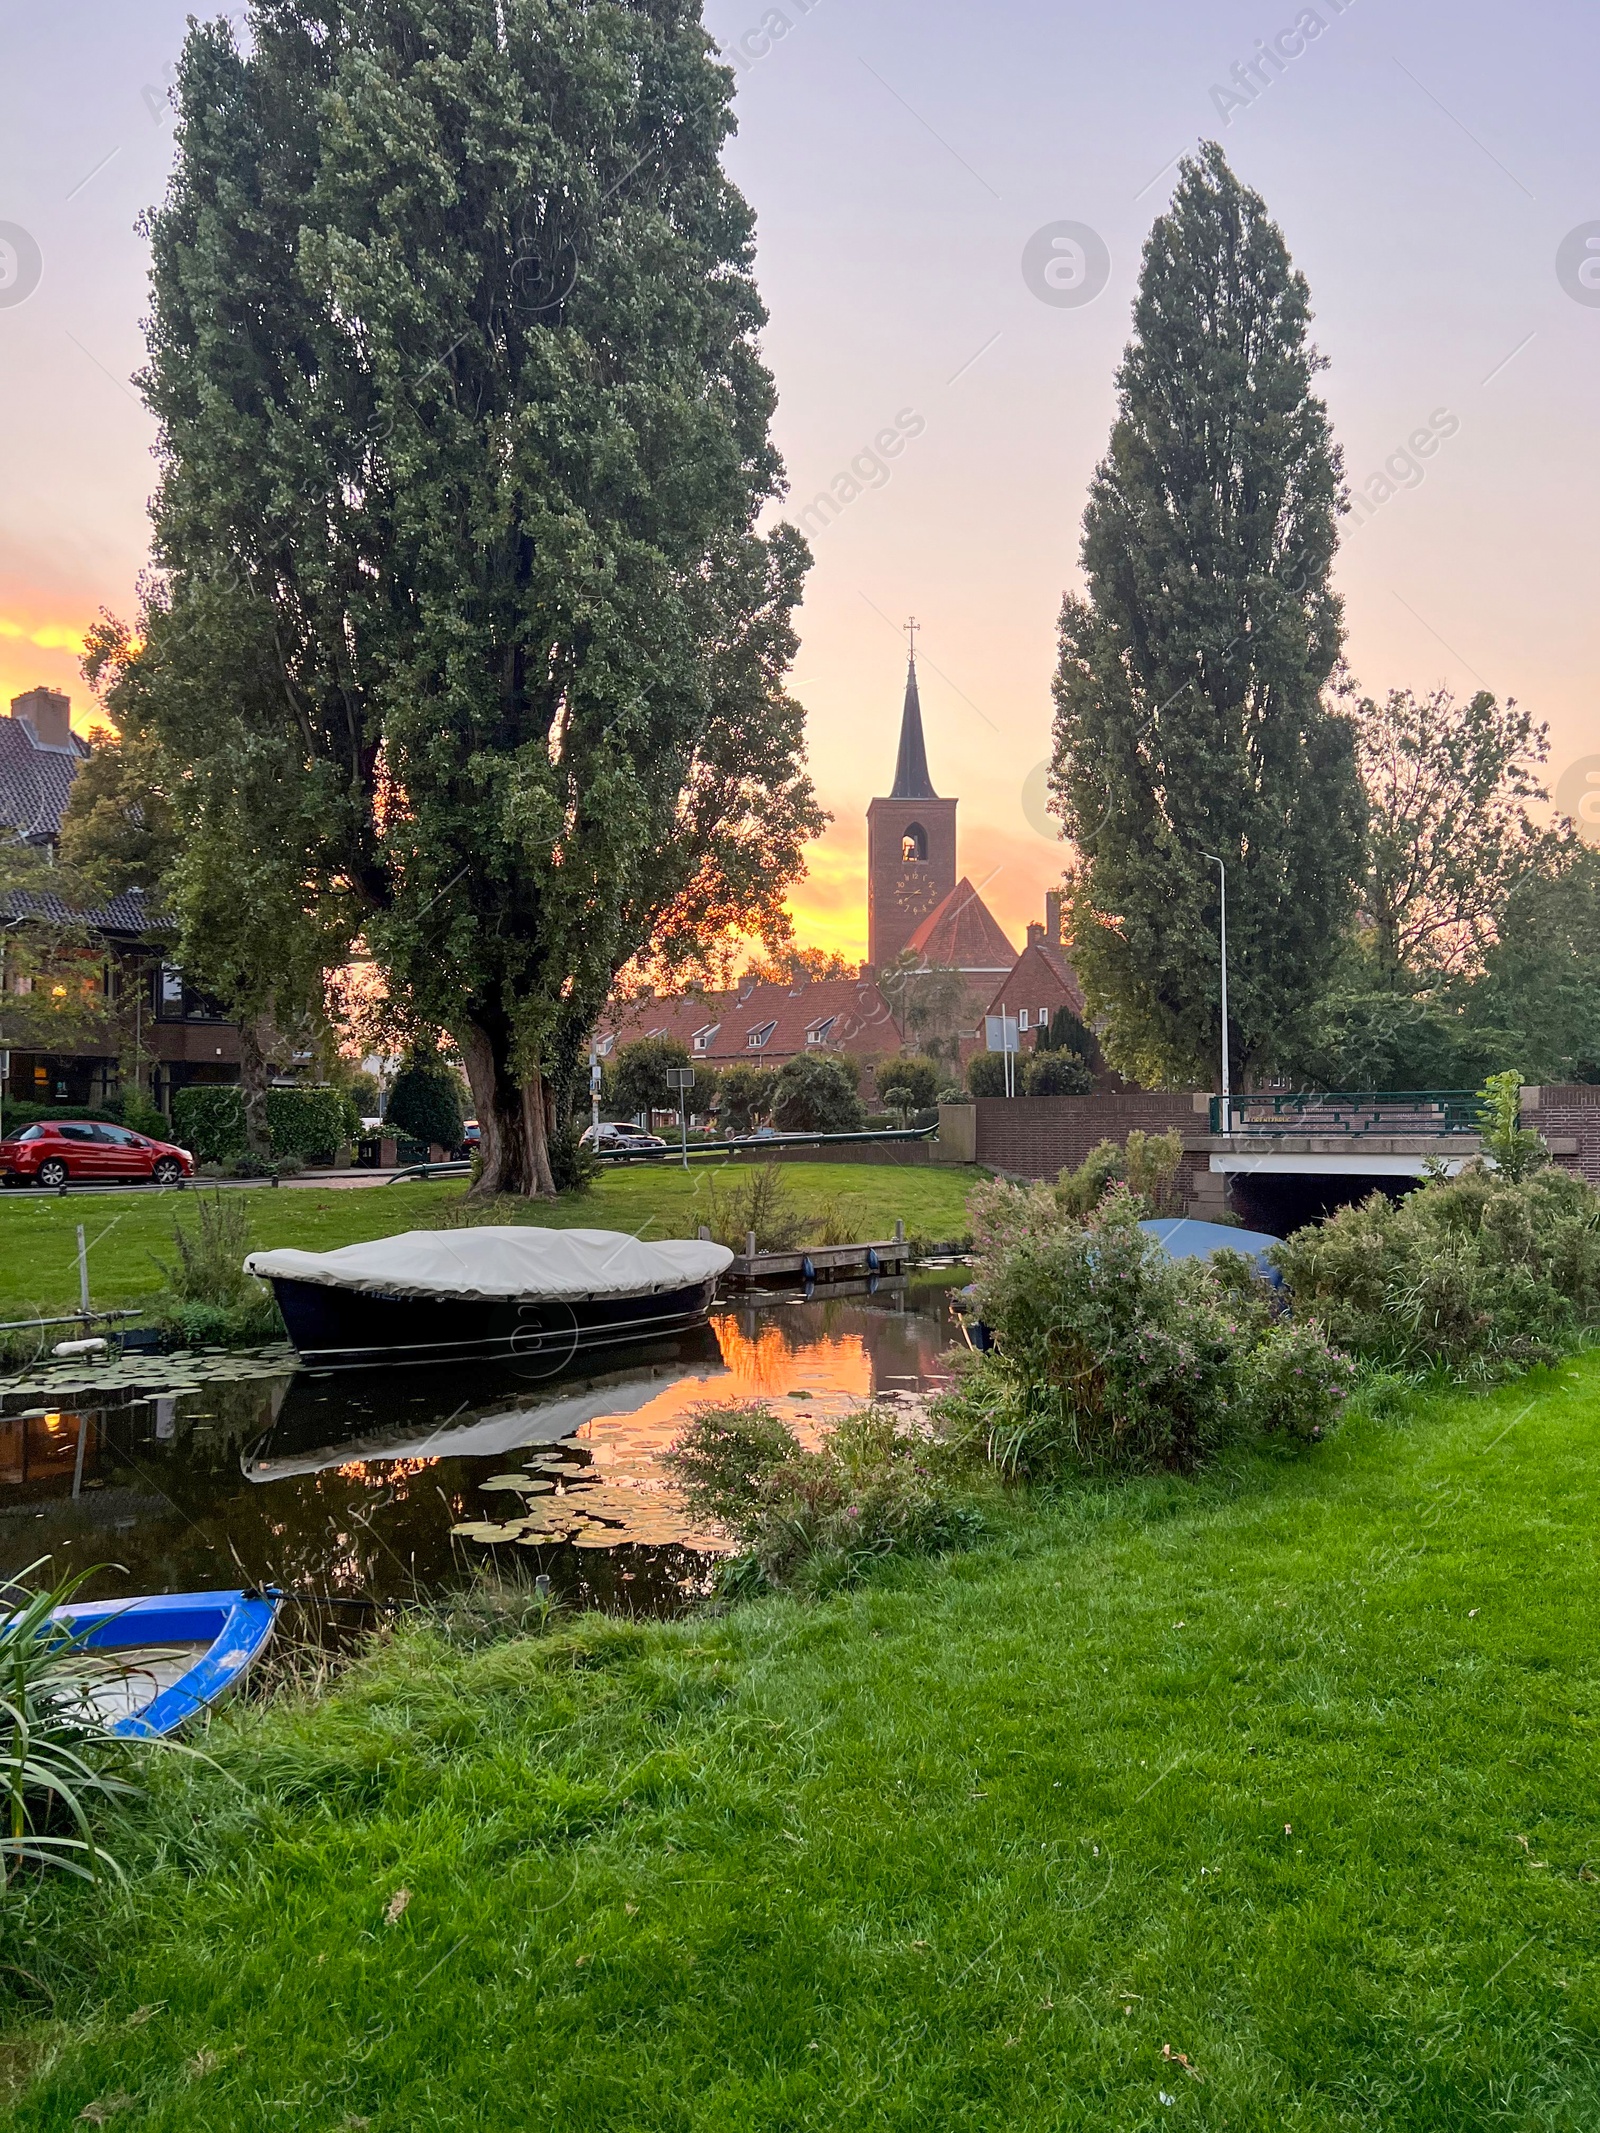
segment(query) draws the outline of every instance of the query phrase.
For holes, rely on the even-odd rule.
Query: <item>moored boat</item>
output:
[[[54,1610],[48,1620],[85,1653],[104,1655],[104,1673],[86,1672],[81,1697],[85,1709],[115,1735],[150,1738],[172,1733],[238,1685],[270,1638],[282,1600],[282,1593],[271,1589],[204,1591],[72,1604]]]
[[[708,1241],[676,1240],[653,1243],[610,1231],[489,1225],[456,1231],[414,1231],[321,1253],[287,1249],[253,1253],[245,1269],[271,1284],[291,1340],[306,1363],[321,1368],[510,1359],[549,1375],[590,1353],[672,1337],[707,1320],[719,1276],[733,1260],[730,1250]]]

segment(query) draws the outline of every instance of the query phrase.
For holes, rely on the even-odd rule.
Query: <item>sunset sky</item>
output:
[[[1141,241],[1169,194],[1177,155],[1210,134],[1267,201],[1311,285],[1327,396],[1352,482],[1365,484],[1442,410],[1457,423],[1427,462],[1394,460],[1393,493],[1347,532],[1339,563],[1353,670],[1366,691],[1441,683],[1513,694],[1552,726],[1551,776],[1600,747],[1593,640],[1600,286],[1584,301],[1582,225],[1600,222],[1592,85],[1600,67],[1600,16],[1573,0],[1510,8],[1429,0],[1264,0],[891,4],[885,0],[776,0],[782,37],[764,0],[712,0],[709,25],[741,66],[732,172],[756,207],[780,440],[798,513],[898,417],[921,427],[817,537],[794,689],[809,710],[813,771],[835,820],[793,902],[802,939],[864,954],[864,807],[892,774],[908,614],[916,613],[929,758],[936,787],[961,799],[961,864],[1017,940],[1062,862],[1035,800],[1047,747],[1056,608],[1074,583],[1085,484],[1105,443]],[[0,150],[0,349],[6,418],[0,506],[0,700],[47,680],[87,707],[74,650],[98,607],[131,614],[145,552],[152,427],[127,379],[140,361],[145,259],[135,217],[160,195],[172,148],[163,93],[191,0],[56,0],[48,10],[0,5],[9,117]],[[1028,239],[1057,221],[1088,225],[1110,254],[1105,288],[1081,306],[1041,302],[1023,276]],[[39,285],[19,302],[16,260],[13,226],[38,245]]]

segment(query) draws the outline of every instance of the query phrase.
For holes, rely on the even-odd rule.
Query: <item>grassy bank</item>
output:
[[[18,1999],[12,2063],[35,2074],[11,2122],[61,2130],[114,2105],[148,2128],[599,2129],[847,2128],[1568,2129],[1600,2127],[1600,1805],[1596,1805],[1595,1492],[1600,1479],[1600,1359],[1495,1394],[1395,1404],[1298,1459],[1234,1458],[1201,1480],[1072,1493],[975,1555],[902,1567],[862,1593],[811,1608],[783,1600],[669,1627],[587,1620],[555,1635],[468,1651],[419,1635],[378,1653],[321,1703],[234,1715],[211,1741],[227,1773],[176,1765],[144,1812],[130,1887],[107,1898],[56,1889],[8,1909],[0,1977]]]
[[[141,1193],[69,1196],[14,1191],[0,1196],[0,1318],[74,1309],[78,1300],[75,1229],[82,1222],[89,1242],[92,1298],[103,1308],[140,1302],[161,1286],[155,1260],[171,1257],[171,1224],[190,1196]],[[458,1180],[355,1188],[264,1188],[247,1193],[253,1248],[288,1246],[320,1250],[436,1223],[466,1197]],[[978,1173],[972,1170],[883,1165],[794,1163],[782,1166],[786,1188],[799,1209],[814,1214],[835,1200],[872,1237],[892,1234],[895,1219],[905,1220],[909,1234],[940,1241],[964,1234],[964,1199]],[[606,1173],[590,1192],[526,1210],[531,1219],[556,1225],[613,1228],[652,1237],[692,1237],[704,1210],[709,1171],[643,1167]],[[750,1166],[732,1163],[714,1172],[725,1187]]]

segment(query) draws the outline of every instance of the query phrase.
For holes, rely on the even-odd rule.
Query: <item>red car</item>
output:
[[[119,1125],[85,1121],[52,1121],[32,1124],[0,1141],[0,1171],[7,1183],[27,1180],[52,1189],[68,1183],[120,1179],[150,1180],[171,1186],[194,1173],[194,1159],[187,1150],[140,1135]]]

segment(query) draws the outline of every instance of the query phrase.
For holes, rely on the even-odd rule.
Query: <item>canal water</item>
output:
[[[708,1587],[723,1542],[695,1526],[659,1461],[698,1403],[763,1400],[778,1406],[803,1438],[868,1398],[916,1406],[948,1380],[949,1349],[962,1338],[949,1297],[964,1272],[928,1269],[864,1293],[722,1305],[699,1335],[622,1360],[602,1373],[545,1378],[521,1365],[316,1375],[292,1369],[239,1377],[228,1363],[142,1367],[140,1383],[51,1395],[38,1384],[0,1397],[0,1573],[13,1578],[47,1555],[51,1574],[92,1569],[84,1598],[266,1583],[333,1610],[432,1598],[467,1585],[487,1567],[528,1582],[541,1575],[568,1604],[639,1613],[673,1612]]]

